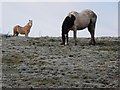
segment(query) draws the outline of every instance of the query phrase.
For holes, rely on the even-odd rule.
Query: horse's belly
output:
[[[88,26],[90,22],[90,18],[86,16],[78,16],[76,22],[75,20],[75,25],[79,31],[80,30],[85,29],[87,26],[88,28]]]
[[[88,27],[88,25],[79,25],[77,28],[77,30],[82,30]]]
[[[20,34],[26,34],[24,32],[20,32]]]
[[[21,34],[25,34],[25,31],[21,29],[17,31]]]
[[[82,30],[88,27],[89,25],[89,21],[85,22],[86,21],[81,21],[83,22],[80,22],[77,24],[76,25],[77,30]]]
[[[79,24],[77,25],[72,27],[71,30],[74,30],[75,27],[77,30],[82,30],[88,27],[89,24]]]

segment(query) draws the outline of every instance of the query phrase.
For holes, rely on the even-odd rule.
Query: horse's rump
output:
[[[18,25],[17,24],[14,28],[14,32],[21,33],[19,34],[24,34],[24,30],[21,28],[24,28]]]

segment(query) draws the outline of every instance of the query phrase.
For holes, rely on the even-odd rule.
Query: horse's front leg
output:
[[[25,31],[25,37],[28,37],[28,33],[30,32]]]
[[[28,37],[28,35],[29,34],[25,33],[25,37]]]
[[[76,35],[77,31],[75,28],[73,31],[74,42],[76,46],[77,44],[77,39],[76,41],[77,37]]]
[[[68,34],[65,34],[65,45],[68,45]]]

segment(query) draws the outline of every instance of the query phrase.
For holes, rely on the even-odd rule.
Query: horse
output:
[[[82,30],[86,28],[88,28],[88,32],[89,30],[91,37],[91,41],[90,39],[89,45],[95,45],[95,40],[94,36],[96,23],[97,19],[97,15],[91,10],[90,9],[87,9],[83,10],[83,11],[79,13],[75,11],[72,11],[69,13],[68,14],[65,18],[62,24],[62,41],[61,45],[68,45],[68,34],[70,30],[73,30],[73,34],[74,40],[75,45],[77,45],[77,39],[76,41],[77,35],[76,37],[77,30]]]
[[[28,35],[32,26],[32,20],[28,20],[30,21],[23,27],[18,25],[14,26],[13,31],[14,35],[13,33],[13,36],[18,36],[18,34],[25,34],[26,37],[28,37]]]

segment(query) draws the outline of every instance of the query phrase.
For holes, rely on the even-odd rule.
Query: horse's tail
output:
[[[97,17],[96,13],[93,12],[92,19],[91,21],[95,23],[96,23],[97,19]]]

